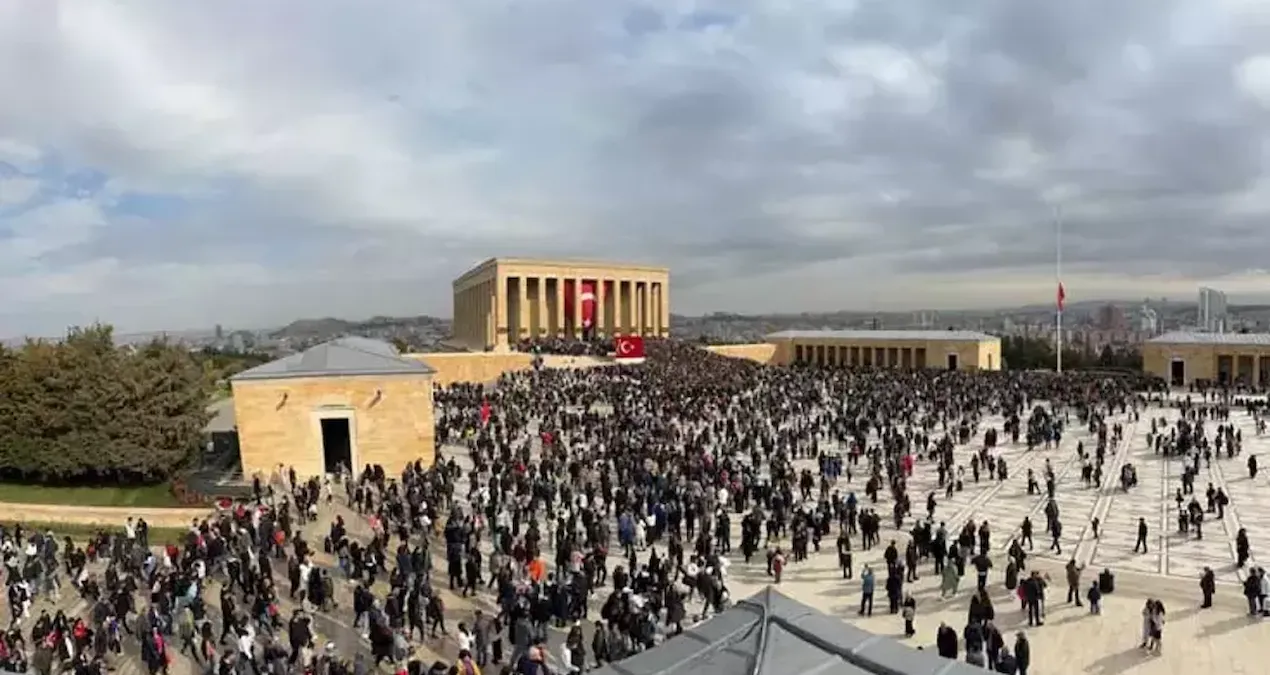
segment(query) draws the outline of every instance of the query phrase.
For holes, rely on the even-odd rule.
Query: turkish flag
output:
[[[595,283],[591,281],[582,281],[579,285],[579,298],[582,327],[589,330],[593,327],[596,307],[596,299]]]
[[[1065,289],[1061,281],[1060,281],[1058,285],[1056,298],[1058,311],[1064,311],[1065,303],[1066,296]]]
[[[484,399],[480,409],[480,417],[482,426],[488,425],[492,411],[489,401]]]
[[[644,343],[642,336],[619,336],[615,338],[615,354],[617,361],[621,362],[626,361],[639,361],[644,359],[645,355]]]

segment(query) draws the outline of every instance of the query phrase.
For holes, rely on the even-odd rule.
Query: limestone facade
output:
[[[588,286],[594,293],[593,333],[604,336],[629,335],[664,337],[669,335],[670,311],[669,270],[663,267],[605,262],[543,260],[518,258],[491,258],[453,281],[453,330],[455,342],[472,350],[502,350],[524,338],[578,338],[583,333],[583,292]],[[575,297],[566,299],[566,291]]]
[[[1172,333],[1168,333],[1145,343],[1142,350],[1144,371],[1165,379],[1171,386],[1185,386],[1197,381],[1226,384],[1270,385],[1270,334]]]
[[[245,478],[258,473],[267,479],[280,464],[294,467],[299,476],[321,475],[324,469],[321,423],[322,418],[343,418],[348,420],[354,471],[368,464],[381,464],[389,475],[399,473],[407,463],[421,460],[426,467],[435,460],[435,433],[431,374],[414,375],[306,377],[233,381],[233,396],[243,471]]]
[[[1001,370],[1001,343],[999,338],[987,334],[967,331],[860,331],[786,331],[769,335],[767,340],[776,346],[770,362],[775,365],[790,365],[799,364],[885,367],[910,369]]]
[[[452,352],[454,353],[432,353],[406,354],[405,357],[422,361],[434,369],[433,382],[438,385],[447,386],[456,383],[492,383],[505,373],[528,370],[532,367],[533,355],[526,353]]]
[[[758,343],[754,344],[735,344],[713,345],[707,346],[706,350],[718,355],[749,360],[764,364],[771,363],[776,353],[776,345],[771,343]]]

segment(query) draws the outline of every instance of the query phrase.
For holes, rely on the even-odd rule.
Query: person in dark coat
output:
[[[956,631],[945,623],[941,623],[937,631],[936,640],[937,652],[942,657],[954,660],[958,659],[959,643],[959,639]]]
[[[1017,671],[1017,661],[1007,648],[1003,648],[999,654],[998,659],[995,665],[995,672],[1002,673],[1008,675],[1014,675]]]
[[[1025,633],[1020,630],[1016,635],[1016,641],[1014,647],[1014,658],[1018,675],[1027,675],[1028,669],[1030,665],[1030,644]]]

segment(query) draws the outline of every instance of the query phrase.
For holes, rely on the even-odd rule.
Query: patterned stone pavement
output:
[[[1124,416],[1125,442],[1108,450],[1108,466],[1102,486],[1087,489],[1081,484],[1075,450],[1080,441],[1092,452],[1096,441],[1086,430],[1070,423],[1061,446],[1047,450],[1007,444],[998,450],[1010,466],[1009,479],[1000,483],[983,478],[976,485],[967,469],[965,489],[947,500],[938,488],[934,464],[919,463],[911,480],[915,517],[925,517],[925,494],[936,490],[936,518],[954,529],[970,518],[989,521],[999,557],[1024,516],[1031,516],[1036,527],[1035,567],[1048,572],[1055,583],[1049,591],[1046,626],[1029,629],[1016,602],[1001,584],[1002,559],[992,574],[990,587],[998,613],[998,625],[1012,637],[1015,630],[1027,630],[1034,650],[1033,673],[1111,673],[1253,672],[1256,645],[1270,635],[1270,628],[1263,621],[1245,616],[1239,590],[1228,585],[1219,589],[1216,608],[1198,611],[1197,565],[1212,564],[1226,582],[1233,580],[1233,532],[1211,522],[1201,543],[1175,539],[1171,497],[1179,467],[1165,465],[1145,446],[1150,416],[1176,415],[1175,410],[1145,410],[1137,426]],[[884,598],[872,617],[858,617],[859,581],[841,579],[831,537],[807,561],[791,565],[780,588],[784,593],[877,634],[900,637],[901,619],[886,613]],[[933,650],[934,634],[942,620],[960,631],[965,622],[968,582],[954,598],[939,600],[936,580],[925,563],[919,581],[908,586],[918,602],[918,634],[907,644]],[[1109,566],[1118,572],[1118,591],[1105,599],[1103,615],[1096,616],[1062,602],[1065,594],[1061,565],[1074,554],[1090,566],[1083,583],[1091,582],[1094,570]],[[1226,476],[1235,508],[1227,512],[1228,523],[1262,523],[1267,513],[1265,475],[1252,486],[1245,479],[1244,458],[1214,464]],[[1064,526],[1063,555],[1045,553],[1050,538],[1044,531],[1044,495],[1026,495],[1026,469],[1032,468],[1041,482],[1047,458],[1058,476],[1057,498]],[[1146,597],[1162,598],[1170,611],[1164,653],[1155,657],[1139,650],[1142,605]],[[760,559],[748,565],[734,555],[727,583],[733,598],[745,598],[771,582]],[[1251,419],[1240,412],[1234,420],[1243,426],[1245,453],[1270,445],[1270,439],[1256,439]],[[1148,555],[1131,555],[1138,517],[1145,517],[1151,530]],[[1126,494],[1119,491],[1119,467],[1128,461],[1138,467],[1139,487]],[[892,529],[888,497],[876,504],[884,520],[882,539],[904,540],[905,534]],[[883,546],[855,553],[857,571],[864,563],[883,568]],[[983,429],[1002,426],[1000,417],[985,419],[979,437],[956,451],[960,462],[981,442]],[[844,477],[835,488],[845,493],[854,490],[862,501],[864,480],[857,474],[850,483]],[[1103,521],[1103,538],[1094,541],[1089,522],[1095,515]],[[467,465],[466,451],[451,445],[445,452]],[[1252,536],[1254,555],[1270,543]],[[734,519],[734,542],[739,540],[739,519]],[[1205,563],[1205,551],[1216,558]],[[810,469],[815,462],[799,461]],[[552,633],[553,648],[560,637]],[[699,611],[694,601],[688,612]]]
[[[969,519],[988,521],[995,549],[1002,553],[1016,534],[1024,517],[1031,517],[1034,527],[1034,556],[1064,563],[1072,557],[1092,568],[1196,579],[1204,566],[1212,567],[1221,581],[1235,583],[1243,577],[1235,567],[1234,538],[1240,526],[1246,528],[1252,545],[1253,562],[1270,558],[1270,472],[1263,471],[1255,481],[1249,479],[1246,464],[1248,453],[1257,454],[1263,466],[1270,461],[1270,436],[1257,437],[1252,417],[1244,412],[1233,413],[1232,421],[1243,433],[1243,454],[1233,459],[1216,459],[1202,470],[1195,489],[1202,504],[1208,481],[1226,490],[1232,499],[1223,521],[1210,514],[1205,522],[1203,540],[1177,532],[1174,493],[1180,488],[1181,460],[1159,456],[1146,444],[1152,418],[1178,419],[1177,409],[1153,407],[1143,411],[1137,424],[1127,414],[1111,418],[1125,427],[1125,440],[1109,448],[1101,486],[1083,486],[1075,447],[1082,442],[1091,454],[1096,444],[1094,436],[1071,420],[1060,445],[1049,450],[1005,443],[999,451],[1009,467],[1009,478],[1002,483],[984,477],[976,485],[967,470],[965,489],[947,500],[937,486],[937,474],[933,464],[919,462],[909,483],[914,502],[913,518],[924,518],[926,493],[936,492],[936,518],[953,530]],[[1056,499],[1063,528],[1059,552],[1050,552],[1051,538],[1045,530],[1043,476],[1047,460],[1056,474]],[[1135,466],[1139,484],[1125,493],[1119,485],[1120,470],[1126,463]],[[1140,517],[1148,526],[1147,553],[1133,553]],[[1029,496],[1026,492],[1027,469],[1034,470],[1043,492]],[[965,462],[977,441],[957,449],[958,462]],[[837,489],[862,491],[862,480],[857,476],[854,485],[841,481]],[[1001,418],[987,418],[980,428],[1001,427]],[[1100,538],[1094,538],[1092,519],[1100,520]],[[877,506],[881,514],[890,515],[886,500]]]

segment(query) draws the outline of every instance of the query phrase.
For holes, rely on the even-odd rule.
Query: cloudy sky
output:
[[[970,307],[1053,300],[1054,210],[1064,214],[1064,281],[1071,299],[1192,295],[1203,282],[1242,296],[1270,295],[1270,172],[1270,15],[1265,3],[1252,0],[1073,0],[1041,3],[1012,0],[436,0],[217,0],[0,0],[0,335],[58,333],[67,325],[101,319],[128,330],[277,325],[298,317],[450,312],[449,280],[490,255],[613,258],[669,265],[678,312]]]

